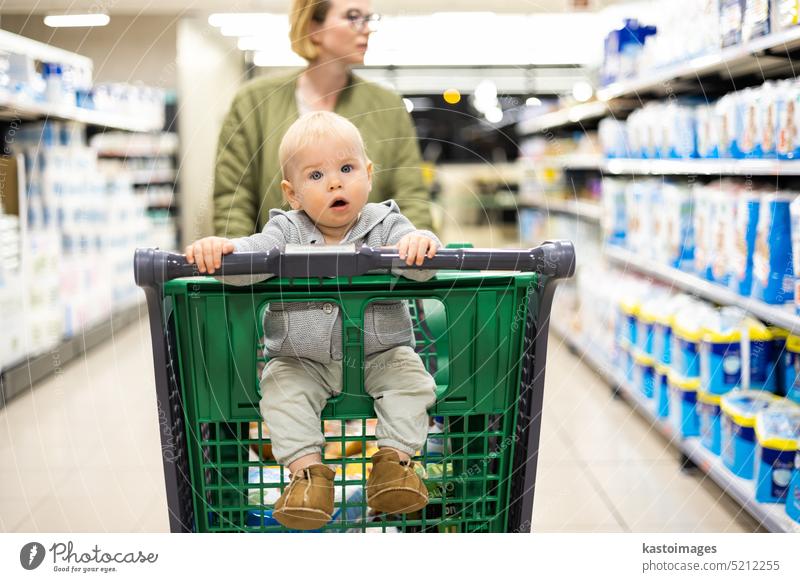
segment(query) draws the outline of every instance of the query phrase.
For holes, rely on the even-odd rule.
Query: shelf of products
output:
[[[107,112],[97,111],[74,106],[33,102],[23,98],[6,94],[0,91],[0,118],[11,120],[18,119],[26,120],[49,119],[78,122],[99,127],[137,132],[160,131],[164,119],[154,118],[139,118]]]
[[[719,176],[800,176],[800,161],[794,160],[740,159],[701,159],[667,160],[612,159],[602,160],[597,169],[606,174],[619,175],[690,175]],[[575,169],[587,168],[585,166],[579,166]]]
[[[564,156],[552,159],[546,163],[552,166],[570,170],[598,171],[608,175],[699,176],[800,176],[800,160],[736,159],[696,159],[674,160],[608,159],[598,156],[585,155],[587,156]]]
[[[520,122],[517,126],[518,133],[523,136],[538,133],[542,133],[565,126],[579,124],[586,121],[598,119],[608,115],[611,110],[609,103],[596,101],[571,106],[548,113]]]
[[[660,96],[672,95],[684,92],[689,88],[696,88],[704,79],[723,76],[733,78],[752,73],[760,73],[762,77],[771,73],[777,75],[783,72],[791,73],[791,60],[789,56],[793,50],[800,48],[800,28],[794,27],[756,39],[746,43],[729,47],[691,59],[687,62],[657,69],[651,74],[629,80],[615,82],[597,91],[597,97],[601,102],[624,97],[639,98],[644,94],[654,94]]]
[[[732,474],[718,458],[704,448],[697,437],[682,438],[678,436],[669,424],[656,418],[652,410],[652,406],[643,395],[630,384],[615,367],[598,353],[575,339],[574,335],[553,320],[550,329],[563,341],[578,353],[581,358],[613,388],[618,390],[635,409],[650,422],[654,428],[738,503],[764,527],[772,532],[800,533],[800,524],[792,520],[786,515],[784,505],[761,503],[755,501],[753,483]]]
[[[542,197],[541,199],[526,199],[520,202],[518,208],[529,208],[540,209],[548,212],[573,216],[585,221],[599,223],[601,219],[602,211],[601,205],[595,202],[580,200],[572,200]]]
[[[165,203],[172,198],[174,187],[156,186],[145,195],[136,190],[129,171],[120,172],[121,162],[110,160],[87,143],[94,128],[124,130],[98,133],[93,140],[111,146],[123,144],[126,155],[143,154],[136,159],[138,178],[150,184],[158,181],[174,185],[177,136],[159,134],[166,116],[164,92],[160,89],[124,84],[92,84],[92,60],[0,30],[0,117],[7,153],[0,158],[0,170],[4,177],[0,199],[0,238],[3,242],[0,265],[0,326],[5,331],[0,339],[0,406],[86,350],[109,340],[115,332],[140,317],[142,295],[131,277],[131,262],[134,249],[142,246],[177,247],[175,216]]]
[[[604,252],[609,261],[624,269],[629,269],[665,283],[697,296],[721,305],[729,305],[738,307],[767,323],[780,327],[794,333],[800,333],[800,317],[794,313],[794,305],[778,306],[770,305],[751,297],[745,297],[714,283],[704,280],[693,274],[643,259],[631,251],[611,245],[606,245]]]
[[[0,29],[0,119],[16,121],[43,119],[77,122],[98,127],[137,132],[159,131],[164,125],[164,92],[158,89],[120,83],[92,85],[93,63],[89,58],[53,47]]]

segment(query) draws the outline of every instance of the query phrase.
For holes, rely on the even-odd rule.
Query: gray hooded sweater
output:
[[[265,343],[269,357],[284,356],[308,358],[325,364],[342,359],[342,320],[337,303],[303,302],[299,303],[270,303],[264,315]],[[304,211],[273,209],[262,232],[246,237],[231,239],[237,252],[265,252],[275,247],[283,250],[286,244],[325,245],[324,237]],[[373,247],[394,245],[404,236],[413,232],[429,237],[440,247],[442,242],[431,231],[417,230],[411,222],[401,214],[397,205],[392,199],[381,203],[369,203],[365,205],[356,223],[340,244],[360,243]],[[414,332],[406,301],[381,301],[369,304],[364,313],[364,341],[365,357],[398,346],[414,346]],[[269,278],[273,275],[254,276],[226,276],[217,278],[226,284],[247,285]],[[393,274],[420,281],[431,279],[434,270],[413,270],[393,269]]]

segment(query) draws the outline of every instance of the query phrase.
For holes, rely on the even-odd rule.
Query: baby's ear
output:
[[[298,210],[301,206],[298,196],[291,183],[287,180],[282,180],[281,184],[281,188],[285,199],[293,210]]]
[[[373,164],[371,160],[367,159],[366,167],[368,180],[370,189],[371,191],[372,184],[373,168]]]

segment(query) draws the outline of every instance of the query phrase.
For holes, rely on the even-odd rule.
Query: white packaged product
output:
[[[800,137],[798,133],[800,129],[800,88],[796,82],[786,80],[776,84],[776,154],[781,159],[795,159],[800,153]]]
[[[776,154],[777,109],[777,104],[779,93],[776,85],[770,82],[766,82],[756,93],[757,107],[757,129],[758,133],[756,149],[756,155],[765,158],[773,158]]]

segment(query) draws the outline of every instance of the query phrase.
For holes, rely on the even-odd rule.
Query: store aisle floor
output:
[[[13,400],[0,414],[0,531],[55,532],[155,532],[168,530],[158,431],[158,420],[148,328],[143,311],[141,320],[83,358],[69,364],[30,393]],[[624,402],[613,399],[607,386],[552,336],[550,346],[539,471],[534,514],[534,531],[612,531],[738,532],[758,530],[758,525],[708,479],[679,471],[677,453]]]

